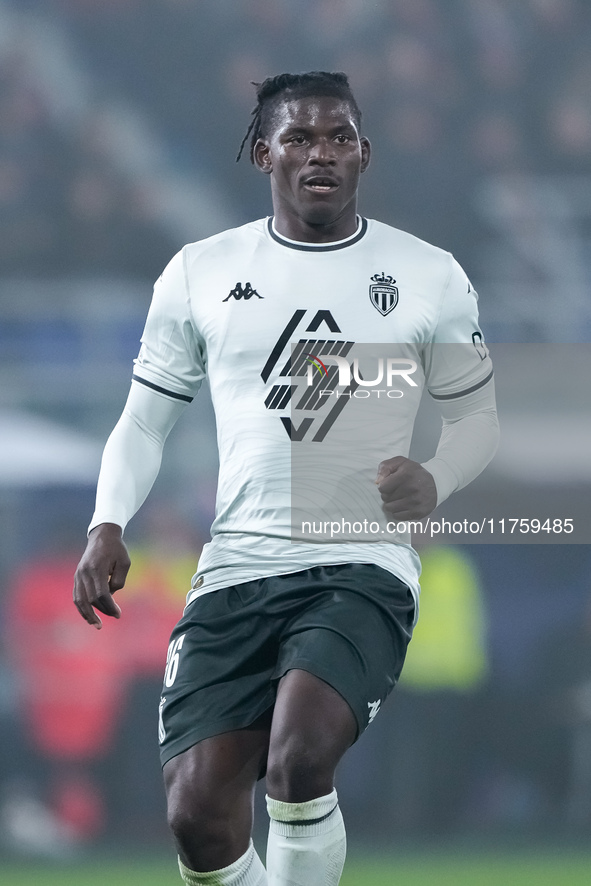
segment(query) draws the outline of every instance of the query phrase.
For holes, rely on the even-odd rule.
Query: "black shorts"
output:
[[[254,580],[202,595],[189,605],[171,636],[160,708],[159,731],[162,764],[205,738],[249,726],[274,704],[279,678],[295,667],[314,674],[337,690],[355,713],[359,734],[367,727],[399,678],[412,630],[415,603],[408,587],[388,571],[370,563],[314,567],[300,572]]]

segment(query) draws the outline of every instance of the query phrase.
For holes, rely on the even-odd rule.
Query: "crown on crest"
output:
[[[391,275],[385,276],[383,272],[380,274],[374,274],[370,279],[376,283],[390,285],[394,284],[396,281]]]

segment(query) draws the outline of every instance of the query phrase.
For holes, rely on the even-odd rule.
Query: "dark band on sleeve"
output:
[[[429,392],[432,398],[436,400],[449,400],[459,398],[465,396],[474,392],[482,387],[492,379],[495,370],[491,370],[489,374],[482,380],[469,388],[456,393],[436,395],[431,392]]]
[[[187,396],[176,393],[148,381],[138,376],[135,373],[131,375],[133,380],[169,397],[190,403],[194,398]]]

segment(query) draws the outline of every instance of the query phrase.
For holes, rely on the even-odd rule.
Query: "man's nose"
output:
[[[334,165],[336,162],[335,154],[332,142],[327,139],[320,139],[311,146],[309,154],[309,162],[324,165]]]

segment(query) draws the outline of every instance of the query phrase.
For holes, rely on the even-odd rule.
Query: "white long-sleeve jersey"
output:
[[[423,465],[434,475],[439,502],[477,476],[494,455],[498,436],[491,362],[478,324],[477,296],[460,266],[450,254],[378,221],[361,219],[356,234],[342,241],[323,244],[293,242],[276,233],[271,219],[260,220],[184,247],[171,261],[156,284],[126,407],[106,446],[99,479],[96,508],[90,528],[107,521],[124,526],[144,501],[159,470],[162,448],[168,433],[207,375],[216,416],[220,469],[212,541],[204,547],[188,598],[255,578],[298,571],[315,565],[354,562],[373,562],[397,575],[418,595],[419,559],[405,537],[376,543],[293,541],[292,458],[304,451],[321,453],[356,416],[364,398],[381,396],[392,420],[364,446],[360,475],[373,484],[379,461],[397,455],[407,456],[421,392],[425,386],[441,408],[444,429],[435,456]],[[368,346],[375,357],[372,367],[366,366]]]

